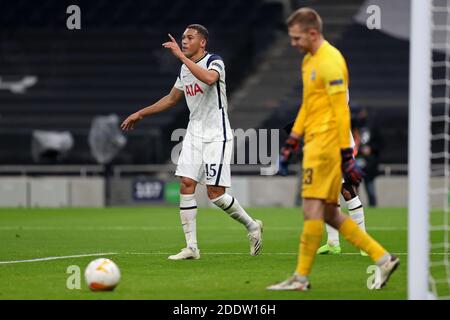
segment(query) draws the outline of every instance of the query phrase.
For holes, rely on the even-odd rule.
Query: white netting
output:
[[[449,188],[450,169],[449,165],[450,157],[449,147],[450,141],[450,15],[450,0],[432,0],[432,51],[431,108],[432,115],[431,136],[431,158],[430,199],[431,203],[430,216],[430,250],[429,277],[430,289],[434,297],[440,299],[450,299],[450,288],[449,239],[449,203],[450,199]]]

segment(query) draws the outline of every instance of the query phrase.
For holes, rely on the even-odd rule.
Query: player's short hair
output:
[[[202,25],[198,24],[191,24],[186,28],[189,29],[193,29],[197,31],[204,39],[208,41],[209,36],[209,32],[208,32],[207,28]]]
[[[313,9],[308,7],[304,7],[297,10],[291,14],[288,18],[286,22],[288,27],[298,24],[307,30],[314,29],[321,33],[322,33],[322,20],[319,14]]]

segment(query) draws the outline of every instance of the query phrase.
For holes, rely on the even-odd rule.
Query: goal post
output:
[[[409,85],[409,130],[408,153],[408,169],[409,181],[408,192],[409,196],[408,203],[408,300],[427,299],[428,293],[429,258],[429,199],[428,192],[430,169],[430,131],[431,95],[431,71],[432,51],[431,46],[432,20],[431,1],[425,0],[411,0],[410,70]]]
[[[450,0],[411,0],[411,11],[410,69],[408,167],[409,180],[408,221],[408,299],[450,299],[450,265],[449,261],[450,249],[450,141]]]

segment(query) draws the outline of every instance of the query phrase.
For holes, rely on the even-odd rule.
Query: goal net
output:
[[[413,0],[411,8],[410,85],[409,154],[409,186],[408,259],[408,299],[450,299],[449,229],[449,216],[450,138],[450,0]]]

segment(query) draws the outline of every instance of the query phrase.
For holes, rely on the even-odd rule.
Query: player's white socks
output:
[[[366,232],[365,224],[365,220],[364,209],[358,196],[356,196],[356,197],[348,201],[347,200],[347,205],[351,219],[365,232]]]
[[[336,229],[327,224],[326,223],[327,237],[328,235],[327,244],[331,246],[335,246],[340,244],[339,239],[339,231]]]
[[[198,250],[196,230],[196,225],[197,205],[194,194],[180,194],[180,213],[181,221],[186,240],[187,247],[189,247],[194,250]]]
[[[256,231],[259,227],[259,226],[254,219],[252,219],[240,205],[236,199],[230,195],[225,192],[223,195],[217,198],[211,200],[215,205],[223,210],[234,219],[238,221],[246,227],[249,232]]]
[[[360,200],[358,196],[346,202],[349,213],[350,218],[365,232],[366,230],[365,226],[365,222],[364,209]],[[326,228],[328,237],[327,243],[331,246],[335,246],[340,244],[339,237],[339,231],[334,228],[326,224]]]

